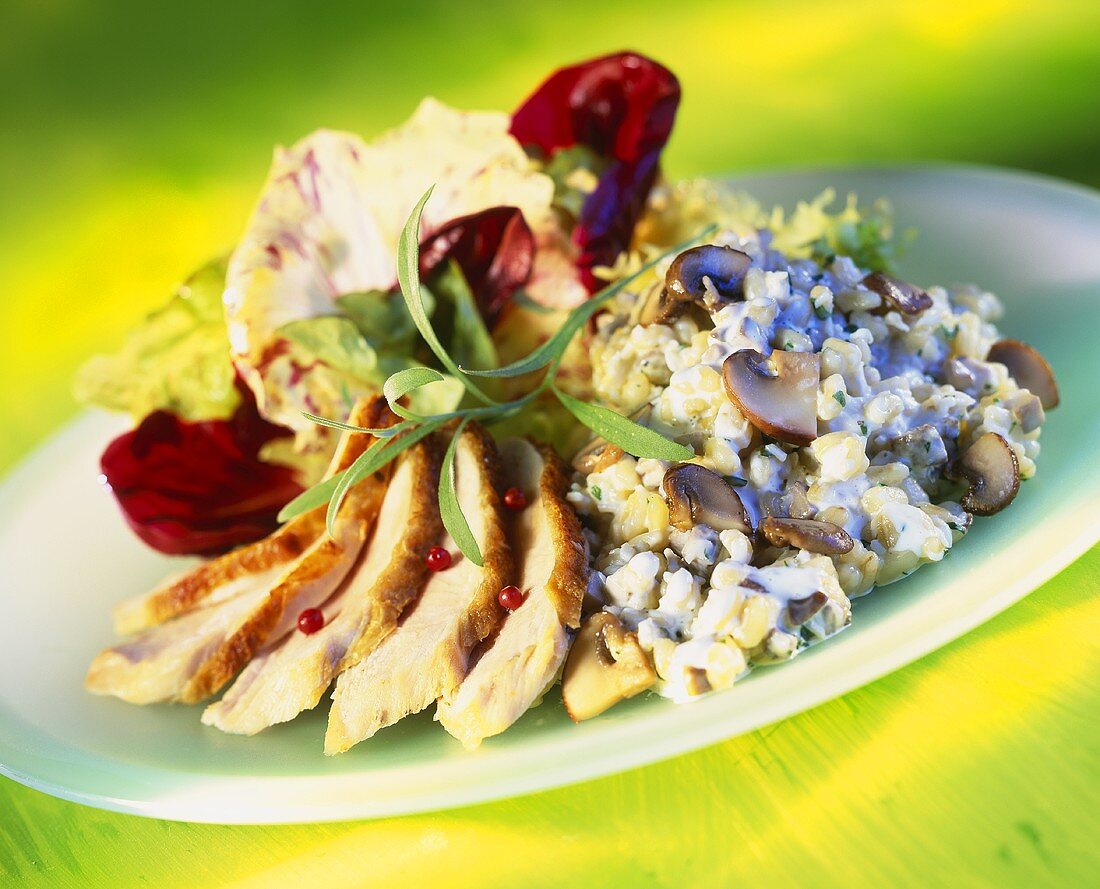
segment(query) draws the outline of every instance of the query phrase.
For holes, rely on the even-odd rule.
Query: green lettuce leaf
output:
[[[93,356],[78,372],[74,386],[74,394],[80,403],[128,413],[137,420],[161,408],[189,421],[229,418],[239,404],[222,305],[226,266],[223,258],[206,264],[180,285],[167,304],[147,317],[126,339],[115,354]]]

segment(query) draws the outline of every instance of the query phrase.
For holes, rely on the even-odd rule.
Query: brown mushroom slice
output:
[[[760,521],[759,532],[774,546],[790,546],[810,552],[827,555],[840,555],[850,552],[854,545],[853,539],[844,529],[830,522],[811,519],[787,518],[770,516]]]
[[[951,477],[964,479],[969,482],[969,488],[960,501],[964,509],[977,515],[986,516],[994,514],[1005,508],[1014,498],[1018,492],[1020,479],[1017,457],[1005,439],[999,434],[990,432],[982,435],[959,457],[952,468]]]
[[[686,463],[675,465],[666,472],[663,481],[663,489],[668,506],[671,524],[679,530],[686,531],[698,524],[704,524],[716,531],[737,530],[747,534],[753,531],[743,503],[734,488],[720,475],[698,464]]]
[[[685,676],[685,688],[688,694],[692,696],[699,696],[708,693],[713,690],[706,673],[704,669],[697,667],[688,667]]]
[[[656,682],[657,676],[635,635],[627,630],[615,615],[602,611],[585,619],[574,642],[563,671],[562,695],[566,710],[572,720],[578,722],[600,714],[619,701],[634,696],[649,688]]]
[[[665,287],[657,284],[641,297],[636,316],[638,325],[647,326],[654,324],[668,324],[675,320],[684,310],[688,303],[677,300],[669,294]]]
[[[881,296],[887,306],[904,314],[914,315],[924,311],[931,307],[933,303],[931,296],[922,289],[910,283],[900,280],[881,272],[874,272],[862,279],[861,284]]]
[[[596,438],[577,453],[574,458],[572,464],[573,468],[586,475],[602,471],[608,468],[620,459],[624,453],[621,448],[608,442],[602,438]]]
[[[573,468],[582,473],[589,474],[607,469],[615,463],[624,455],[624,451],[618,446],[609,443],[606,439],[597,436],[575,454],[572,461]],[[645,425],[652,414],[653,406],[647,403],[643,405],[628,416],[633,422]]]
[[[1044,409],[1052,409],[1059,404],[1059,391],[1053,372],[1049,364],[1037,350],[1025,343],[1012,339],[1002,339],[993,344],[989,351],[986,360],[1004,365],[1019,386],[1030,391],[1038,397]]]
[[[693,304],[709,312],[724,302],[731,302],[740,297],[743,281],[752,261],[748,255],[732,248],[716,245],[701,245],[682,252],[673,261],[666,274],[664,287],[658,292],[648,294],[639,315],[639,324],[668,323]],[[706,286],[704,279],[710,280],[710,288]]]
[[[787,607],[788,624],[792,627],[800,626],[813,618],[828,602],[830,598],[823,592],[817,591],[804,598],[788,600]]]
[[[1031,432],[1040,427],[1045,418],[1041,400],[1035,393],[1031,393],[1013,408],[1012,412],[1022,431],[1026,434]]]
[[[759,352],[749,349],[735,352],[726,358],[723,367],[723,378],[727,395],[747,419],[762,432],[781,441],[800,446],[807,445],[817,437],[817,396],[820,373],[820,354],[814,353],[776,351],[767,359]],[[768,362],[775,368],[769,370]]]

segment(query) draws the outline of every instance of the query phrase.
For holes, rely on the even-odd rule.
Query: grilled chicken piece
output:
[[[349,491],[334,524],[334,537],[320,536],[299,558],[281,570],[272,585],[270,571],[252,575],[253,583],[240,585],[238,593],[149,629],[128,642],[101,652],[90,666],[84,685],[96,694],[111,694],[136,704],[164,701],[196,702],[214,693],[251,659],[252,655],[269,639],[277,639],[289,632],[301,610],[321,603],[333,593],[355,562],[376,519],[388,478],[386,470],[362,480]],[[368,435],[345,433],[336,464],[347,467],[372,441]],[[366,414],[380,415],[378,407]]]
[[[505,534],[498,494],[499,458],[491,438],[479,427],[471,425],[464,431],[456,447],[455,463],[457,499],[481,551],[484,568],[462,557],[453,541],[445,535],[443,543],[456,559],[449,569],[431,574],[415,606],[403,618],[399,626],[368,657],[338,676],[325,741],[325,754],[340,753],[407,715],[423,710],[443,695],[449,695],[466,674],[471,651],[497,628],[503,611],[496,597],[512,576],[512,560]]]
[[[550,448],[539,449],[523,439],[510,439],[500,447],[508,485],[520,488],[529,496],[528,506],[513,520],[510,537],[520,589],[526,594],[522,605],[506,617],[497,636],[484,644],[484,651],[457,690],[439,703],[438,718],[446,730],[469,748],[476,748],[482,740],[505,730],[540,699],[557,678],[573,637],[569,630],[578,628],[589,571],[586,545],[577,516],[564,498],[570,482],[565,465]]]
[[[138,633],[199,607],[216,604],[260,587],[270,589],[289,564],[299,557],[325,531],[325,508],[319,507],[291,520],[263,539],[206,562],[187,572],[172,577],[153,591],[121,602],[114,608],[115,631],[122,636]],[[362,399],[352,411],[349,423],[372,429],[387,425],[394,420],[384,399]],[[325,475],[330,477],[348,468],[371,441],[366,436],[344,434]]]
[[[337,674],[371,652],[396,627],[400,615],[421,590],[426,572],[425,554],[443,533],[437,502],[439,468],[445,440],[433,435],[401,456],[386,491],[374,533],[360,559],[334,596],[322,606],[327,624],[311,636],[295,632],[262,650],[249,664],[221,700],[208,706],[201,720],[226,732],[252,735],[274,724],[291,720],[301,712],[315,707]]]

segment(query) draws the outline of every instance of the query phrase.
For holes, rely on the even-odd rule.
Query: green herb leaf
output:
[[[460,267],[452,259],[444,271],[432,280],[438,294],[449,298],[454,308],[453,328],[450,353],[460,368],[469,365],[490,368],[495,368],[500,364],[495,345],[482,317],[473,294]]]
[[[670,249],[641,266],[637,272],[605,288],[571,311],[559,329],[546,341],[524,358],[503,367],[495,369],[464,369],[465,373],[476,376],[509,378],[523,375],[543,368],[562,355],[573,338],[599,309],[638,278],[669,256],[677,254],[714,231],[717,225],[710,225],[693,237]]]
[[[282,523],[318,507],[328,502],[340,481],[343,473],[339,473],[317,484],[303,492],[283,507],[277,516],[277,520]]]
[[[599,502],[602,498],[602,491],[599,485],[594,485],[590,487],[590,492],[593,498]]]
[[[456,449],[467,422],[465,418],[459,425],[452,437],[444,456],[440,474],[438,497],[440,513],[444,526],[462,553],[476,565],[483,567],[483,558],[477,542],[461,509],[456,490],[454,461]]]
[[[293,321],[282,326],[276,331],[300,346],[328,366],[363,381],[376,382],[379,376],[377,353],[367,342],[350,319],[340,316],[323,316]]]
[[[377,350],[406,350],[418,332],[401,294],[396,292],[369,291],[345,294],[337,298],[336,303],[352,321],[366,340]],[[434,301],[430,293],[422,292],[426,315],[430,317],[434,311]]]
[[[846,406],[846,396],[844,392],[840,390],[833,393],[833,397],[842,407]]]
[[[382,468],[402,452],[441,426],[442,422],[433,420],[419,426],[395,439],[386,439],[375,442],[340,476],[332,493],[326,517],[326,525],[330,536],[334,536],[335,520],[342,502],[350,488],[363,479]]]
[[[383,383],[383,394],[394,413],[406,419],[420,419],[417,415],[407,410],[399,404],[400,399],[409,393],[431,383],[444,381],[444,375],[438,371],[426,367],[414,366],[394,373]]]
[[[303,411],[303,416],[315,423],[331,428],[356,433],[369,434],[379,438],[386,438],[391,437],[407,430],[411,425],[408,421],[391,426],[379,428],[362,427],[328,419],[311,413]]]
[[[692,450],[668,439],[653,430],[638,424],[611,409],[581,401],[552,386],[552,391],[567,410],[581,423],[597,434],[635,457],[659,459],[677,462],[689,461],[696,456]]]
[[[420,222],[424,207],[433,190],[434,186],[426,191],[412,211],[399,237],[397,256],[398,282],[407,307],[421,336],[444,367],[463,383],[469,393],[483,403],[488,405],[496,403],[471,381],[467,378],[442,345],[427,315],[419,278],[419,236]]]

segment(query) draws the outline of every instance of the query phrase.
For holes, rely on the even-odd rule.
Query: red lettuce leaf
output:
[[[526,283],[531,273],[535,244],[533,234],[517,207],[498,206],[452,220],[444,225],[425,240],[420,246],[420,272],[422,279],[427,280],[433,271],[453,259],[461,269],[487,324],[491,327],[517,290]]]
[[[260,461],[258,454],[264,443],[291,433],[262,419],[249,389],[237,380],[242,402],[229,420],[187,422],[164,410],[153,411],[134,429],[112,440],[101,457],[101,470],[130,527],[148,546],[168,554],[215,554],[265,536],[277,527],[276,515],[282,506],[302,491],[290,468]]]
[[[582,144],[611,162],[599,179],[598,187],[587,197],[572,237],[579,250],[578,267],[590,293],[602,286],[590,271],[596,265],[610,265],[628,244],[658,172],[660,154],[669,138],[680,97],[680,83],[670,71],[653,60],[630,51],[605,56],[555,71],[514,113],[510,132],[522,145],[549,158],[558,150]]]

